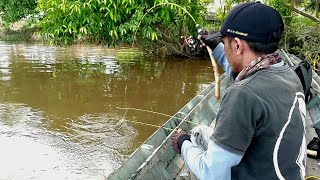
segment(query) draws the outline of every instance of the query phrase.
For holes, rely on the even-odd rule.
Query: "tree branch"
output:
[[[156,29],[159,34],[161,34],[163,35],[161,36],[165,38],[167,42],[170,42],[174,44],[179,44],[180,46],[180,42],[175,39],[177,38],[171,37],[172,36],[173,36],[171,33],[171,31],[166,30],[168,29],[162,29],[165,30],[163,31],[161,30],[159,29],[161,28],[158,28]],[[168,31],[166,32],[168,33],[167,35],[164,31]],[[170,37],[170,33],[171,35]]]
[[[320,3],[319,5],[320,0],[316,0],[315,6],[316,10],[315,15],[316,13],[316,18],[319,18],[319,13]]]
[[[159,43],[167,46],[173,51],[177,54],[184,54],[183,51],[178,50],[176,47],[171,44],[166,42],[159,39],[156,41]]]
[[[284,3],[285,6],[291,10],[310,19],[316,22],[320,22],[320,19],[317,18],[309,14],[294,7],[295,6],[291,4],[291,5],[286,4]]]

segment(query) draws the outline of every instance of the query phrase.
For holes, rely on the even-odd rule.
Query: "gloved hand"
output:
[[[187,134],[185,130],[183,130],[179,129],[178,132],[171,137],[171,143],[173,148],[176,152],[180,154],[181,152],[181,148],[182,144],[185,140],[189,140],[190,142],[190,135]]]
[[[208,142],[210,141],[210,137],[211,137],[214,131],[214,129],[208,126],[204,125],[199,125],[195,127],[189,132],[191,133],[191,137],[190,138],[192,143],[203,150],[204,151],[206,151],[208,148]]]
[[[199,35],[198,38],[202,42],[204,46],[206,46],[210,47],[212,51],[215,49],[220,42],[220,39],[218,38],[214,38],[212,34],[201,34],[203,35]]]

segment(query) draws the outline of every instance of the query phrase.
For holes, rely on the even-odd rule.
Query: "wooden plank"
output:
[[[165,167],[164,162],[163,164],[162,160],[159,160],[156,165],[156,169],[157,169],[161,172],[162,176],[160,177],[164,177],[164,179],[170,180],[175,178],[171,176],[164,167]],[[167,168],[167,165],[166,166]]]
[[[118,172],[113,174],[113,175],[108,177],[108,179],[112,180],[112,179],[116,180],[121,179],[128,179],[128,176],[126,172],[133,172],[137,169],[136,168],[135,166],[130,166],[129,164],[133,165],[134,164],[138,165],[144,163],[144,159],[142,158],[130,158],[126,161],[125,165],[120,167],[117,171]],[[138,157],[139,156],[143,157],[143,153],[140,148],[135,151],[135,155]]]
[[[184,167],[179,174],[176,179],[177,180],[198,180],[198,178],[186,167],[188,166],[184,166]]]
[[[169,162],[167,168],[166,168],[168,173],[171,174],[175,174],[176,171],[180,172],[181,170],[184,166],[184,162],[181,157],[180,155],[176,154],[173,159]]]
[[[320,177],[320,165],[317,163],[320,163],[320,161],[318,160],[307,157],[306,162],[306,175],[309,176],[316,176]],[[313,122],[310,115],[312,115],[310,111],[308,114],[307,112],[306,125],[306,140],[308,144],[313,138],[313,137],[317,137],[317,136],[314,129],[312,125],[313,123]],[[318,109],[317,113],[319,113],[320,110]]]
[[[319,102],[310,109],[309,110],[311,122],[311,125],[314,127],[320,128],[319,125],[320,127],[320,102]]]

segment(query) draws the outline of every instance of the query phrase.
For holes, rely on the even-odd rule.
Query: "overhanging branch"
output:
[[[296,8],[292,5],[289,5],[284,3],[285,6],[291,10],[310,19],[316,22],[320,22],[320,19],[317,18],[307,13]]]

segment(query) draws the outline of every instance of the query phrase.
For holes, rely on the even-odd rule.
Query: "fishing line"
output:
[[[125,117],[126,114],[129,109],[133,109],[131,108],[122,108],[116,107],[119,109],[124,109],[126,110],[124,115],[121,120],[133,123],[144,125],[153,126],[151,127],[161,128],[172,131],[176,131],[173,129],[165,127],[152,124],[142,122],[131,120],[126,120]],[[165,114],[163,114],[159,113],[159,114],[163,115],[167,115]],[[148,110],[143,110],[146,111]],[[119,130],[121,127],[118,129]]]
[[[142,122],[131,120],[125,120],[124,118],[124,121],[126,121],[138,124],[152,126],[152,127],[161,128],[172,131],[177,131],[174,129],[165,127],[152,124]]]
[[[126,110],[135,110],[147,112],[156,114],[165,116],[170,117],[174,117],[180,119],[182,118],[180,118],[166,114],[158,112],[148,110],[133,108],[123,108],[117,107],[115,108]]]
[[[135,108],[124,108],[116,107],[117,109],[130,110],[142,111],[156,114],[166,116],[172,118],[176,118],[182,120],[184,119],[182,118],[181,118],[174,116],[158,112],[148,110]],[[184,121],[195,125],[200,125],[200,124],[190,121],[186,120]],[[159,126],[151,124],[150,125],[152,126],[157,127],[161,127],[163,126]],[[138,123],[142,123],[144,122],[140,122]],[[130,121],[132,120],[127,120]],[[126,119],[125,121],[127,121]]]

